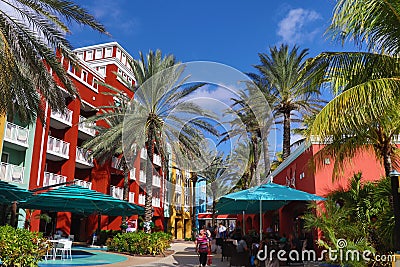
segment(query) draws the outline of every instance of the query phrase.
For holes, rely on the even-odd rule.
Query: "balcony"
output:
[[[4,136],[5,146],[9,147],[16,150],[22,151],[28,148],[28,142],[29,130],[26,128],[17,125],[10,122],[6,122],[6,124]]]
[[[153,197],[152,200],[152,206],[155,207],[161,207],[161,205],[160,198],[157,198]]]
[[[75,180],[75,184],[89,189],[92,189],[92,183],[87,181],[76,179]]]
[[[84,169],[88,169],[93,167],[93,159],[92,159],[90,151],[87,150],[80,147],[77,147],[76,154],[76,167],[79,168]]]
[[[139,181],[143,183],[146,183],[146,175],[144,171],[142,170],[140,170],[140,174]]]
[[[87,122],[84,121],[88,119],[82,116],[79,116],[79,121],[78,128],[79,132],[78,133],[78,137],[84,140],[90,139],[91,138],[95,136],[96,132],[97,131],[92,128],[95,126],[95,123],[91,123]]]
[[[154,154],[153,157],[153,163],[158,166],[161,166],[161,156],[156,154]]]
[[[134,203],[134,201],[135,193],[133,192],[129,192],[129,201],[127,202]]]
[[[64,129],[72,126],[72,116],[73,112],[71,110],[67,109],[65,109],[63,113],[56,111],[51,110],[50,120],[50,126],[56,129]]]
[[[114,186],[110,186],[110,195],[115,198],[122,200],[123,200],[123,193],[124,189],[123,188]]]
[[[122,158],[114,157],[112,157],[111,163],[111,167],[118,170],[122,170]]]
[[[130,175],[129,173],[130,180],[136,180],[136,168],[134,168],[130,170]]]
[[[161,188],[161,177],[157,175],[153,175],[153,179],[152,183],[154,187],[155,186]]]
[[[69,143],[51,136],[48,136],[47,149],[47,159],[55,161],[61,161],[67,159],[69,159]]]
[[[66,176],[56,174],[48,172],[44,172],[44,175],[43,186],[49,186],[57,184],[64,183],[66,182],[67,178]]]
[[[147,158],[147,150],[144,148],[142,148],[140,154],[140,158],[146,160]]]
[[[1,162],[0,163],[0,180],[17,183],[24,183],[24,167],[18,166],[12,164]]]
[[[139,194],[138,203],[138,204],[143,205],[145,205],[145,195]]]

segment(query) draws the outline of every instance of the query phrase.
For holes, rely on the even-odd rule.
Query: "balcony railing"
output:
[[[24,183],[24,167],[18,166],[12,164],[1,162],[0,165],[0,180],[3,180],[8,182],[23,183]]]
[[[140,154],[141,159],[147,159],[147,150],[144,148],[142,148]]]
[[[161,205],[160,198],[154,198],[153,196],[152,201],[152,206],[155,207],[160,207]]]
[[[55,119],[60,122],[69,126],[73,125],[72,124],[72,116],[73,112],[71,110],[67,109],[65,109],[63,113],[56,111],[51,110],[51,118]]]
[[[44,177],[43,186],[48,186],[57,184],[64,183],[66,182],[67,178],[66,176],[56,174],[48,172],[44,172]]]
[[[123,190],[125,189],[118,187],[114,186],[110,186],[110,194],[112,197],[117,198],[123,200]]]
[[[25,147],[28,147],[28,141],[29,131],[28,129],[9,122],[8,123],[7,121],[4,135],[4,139],[9,142],[12,143]]]
[[[112,157],[111,163],[111,167],[115,169],[122,170],[122,158]]]
[[[130,179],[131,180],[136,180],[136,168],[134,168],[130,170],[130,175],[129,173]]]
[[[95,126],[95,123],[91,123],[84,121],[88,118],[82,117],[84,116],[79,116],[79,121],[78,130],[79,130],[91,136],[95,136],[96,132],[96,130],[92,128]]]
[[[47,152],[48,152],[54,155],[67,159],[69,158],[69,143],[51,136],[48,136]]]
[[[145,195],[139,194],[138,203],[138,204],[143,205],[145,205]]]
[[[160,156],[156,154],[154,154],[153,157],[153,163],[159,166],[161,166],[161,156]]]
[[[133,192],[129,192],[129,201],[130,203],[134,203],[134,201],[135,193]]]
[[[140,170],[140,172],[139,181],[143,183],[146,183],[146,175],[144,171],[142,170]]]
[[[92,183],[87,181],[76,179],[75,180],[75,184],[89,189],[92,189]]]
[[[80,147],[77,147],[76,154],[76,162],[90,166],[93,166],[93,159],[91,156],[91,152],[87,150]]]
[[[161,187],[161,177],[157,175],[153,175],[153,180],[152,182],[153,186],[160,187]]]

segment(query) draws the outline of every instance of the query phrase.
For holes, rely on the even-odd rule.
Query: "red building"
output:
[[[70,96],[62,87],[67,108],[65,114],[54,112],[46,105],[46,111],[45,124],[38,120],[35,127],[32,157],[30,172],[29,189],[33,189],[74,180],[81,185],[100,192],[122,199],[123,191],[123,176],[120,168],[121,158],[115,157],[106,164],[101,166],[90,158],[90,153],[81,147],[84,142],[95,135],[95,131],[86,124],[80,122],[97,113],[98,107],[108,105],[114,102],[111,96],[102,94],[108,89],[96,82],[106,83],[126,92],[130,97],[134,94],[124,85],[123,80],[135,84],[134,76],[128,62],[134,59],[117,43],[113,42],[75,49],[75,52],[80,61],[79,68],[73,68],[67,59],[61,58],[62,63],[67,70],[80,95],[80,99]],[[60,228],[67,234],[75,235],[75,239],[86,241],[97,228],[97,216],[93,215],[88,217],[66,212],[48,213],[56,222],[48,232],[56,228]],[[129,202],[144,206],[145,193],[139,184],[145,182],[145,174],[143,169],[147,155],[143,148],[134,165],[136,167],[130,172],[129,191]],[[153,177],[153,205],[155,225],[162,230],[164,221],[162,205],[162,196],[161,161],[159,156],[155,155],[154,161],[157,172]],[[121,217],[101,216],[101,229],[119,229],[121,224]],[[44,223],[37,220],[32,220],[32,230],[44,231]],[[131,220],[137,220],[138,216],[132,216]]]
[[[326,157],[320,165],[315,170],[309,167],[313,157],[323,146],[314,141],[310,144],[303,143],[296,148],[285,161],[281,163],[277,169],[268,176],[268,180],[278,184],[289,186],[296,189],[321,196],[325,196],[334,190],[341,188],[347,188],[349,179],[358,172],[362,172],[363,181],[372,181],[380,179],[385,174],[383,166],[377,160],[374,155],[373,151],[364,151],[357,154],[345,167],[343,173],[339,174],[337,179],[333,180],[333,173],[334,159]],[[299,216],[303,215],[306,209],[307,203],[301,202],[293,202],[276,211],[263,213],[263,231],[270,227],[281,235],[285,234],[296,233],[300,234],[303,227],[302,222]],[[245,215],[245,228],[247,232],[250,229],[259,229],[259,214]],[[239,214],[238,221],[239,226],[243,222],[243,218]]]

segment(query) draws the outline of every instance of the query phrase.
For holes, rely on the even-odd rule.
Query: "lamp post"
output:
[[[399,187],[399,179],[400,173],[396,170],[392,170],[389,174],[389,175],[391,179],[391,183],[393,202],[393,208],[395,221],[394,232],[394,247],[395,251],[400,251],[400,208]]]

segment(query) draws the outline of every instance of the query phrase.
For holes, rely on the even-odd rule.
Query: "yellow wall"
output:
[[[6,120],[6,116],[4,115],[0,115],[0,155],[2,151],[2,150],[4,134],[5,124]]]

